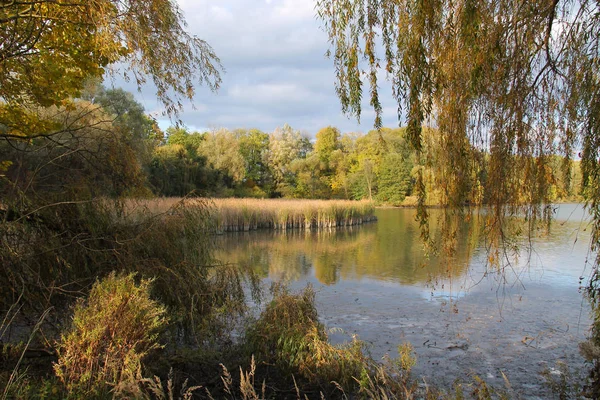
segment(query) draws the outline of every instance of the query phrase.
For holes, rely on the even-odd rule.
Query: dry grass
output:
[[[246,344],[261,362],[274,363],[286,371],[314,383],[327,383],[335,380],[346,389],[356,386],[354,377],[360,376],[369,365],[370,359],[364,352],[363,343],[356,339],[344,345],[336,346],[330,344],[324,325],[319,322],[315,302],[315,293],[310,285],[302,293],[290,294],[284,286],[276,285],[272,288],[274,297],[258,319],[246,332]]]
[[[160,198],[156,199],[135,201],[136,208],[142,207],[148,212],[156,214],[168,212],[176,206],[192,206],[198,203],[209,207],[217,233],[244,231],[263,229],[285,230],[292,229],[329,229],[344,226],[358,225],[376,220],[374,215],[375,207],[373,203],[369,201],[328,200],[261,199],[246,199],[228,198],[224,199],[174,198]]]
[[[136,285],[134,275],[118,276],[112,272],[108,277],[94,285],[86,302],[82,300],[76,304],[71,329],[62,337],[58,349],[58,362],[53,366],[56,374],[70,394],[83,397],[106,397],[112,387],[134,380],[142,365],[142,360],[147,353],[158,348],[158,334],[167,327],[166,309],[157,302],[150,298],[150,280],[143,280]]]
[[[328,229],[343,226],[357,225],[374,220],[374,207],[371,202],[313,200],[295,200],[273,199],[269,200],[257,199],[213,199],[216,210],[216,224],[221,232],[244,231],[260,229],[274,229],[278,230],[297,229]]]
[[[365,201],[321,200],[255,199],[186,199],[184,203],[206,202],[211,209],[217,232],[247,231],[261,229],[274,229],[278,230],[297,229],[329,229],[344,226],[357,225],[375,220],[373,203]],[[162,198],[145,201],[144,206],[151,212],[159,213],[165,211],[182,200],[175,198]]]

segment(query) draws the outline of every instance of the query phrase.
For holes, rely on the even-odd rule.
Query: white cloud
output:
[[[265,104],[282,103],[292,103],[305,100],[312,95],[305,87],[300,86],[296,83],[287,82],[289,83],[266,83],[253,85],[243,84],[237,84],[229,90],[229,95],[235,100],[260,102]]]
[[[234,17],[232,13],[230,11],[223,7],[217,6],[211,6],[210,9],[211,18],[213,18],[216,22],[221,23],[234,23]]]
[[[315,2],[310,0],[278,0],[272,14],[277,18],[282,18],[287,21],[292,20],[313,20],[315,13]]]
[[[341,114],[341,106],[335,94],[333,63],[324,57],[328,44],[326,34],[320,29],[319,22],[315,17],[315,0],[220,0],[177,0],[188,24],[188,32],[206,40],[215,50],[227,71],[223,76],[223,85],[216,95],[204,88],[198,87],[194,111],[188,103],[180,117],[187,126],[200,127],[254,127],[269,132],[286,123],[314,135],[322,126],[333,125],[344,131],[366,131],[372,128],[372,113],[368,104],[368,93],[365,93],[363,123],[359,126],[356,121]],[[382,78],[380,82],[381,92],[380,96],[384,107],[384,124],[397,127],[396,107],[385,82]],[[133,92],[149,111],[156,111],[161,109],[151,86],[146,87],[138,94],[131,83],[123,83],[124,88]],[[168,123],[162,118],[161,127]]]

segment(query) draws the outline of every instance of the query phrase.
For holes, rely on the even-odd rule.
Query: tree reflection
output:
[[[341,280],[359,280],[365,278],[397,282],[406,285],[412,285],[441,282],[462,276],[468,268],[473,251],[480,243],[481,222],[476,215],[467,214],[450,216],[433,209],[430,221],[430,229],[433,246],[426,247],[441,250],[434,252],[427,252],[420,237],[420,227],[414,216],[414,210],[404,209],[383,209],[377,211],[379,220],[374,224],[346,229],[315,231],[261,232],[227,235],[219,238],[220,250],[216,257],[223,261],[253,267],[259,275],[276,280],[294,281],[305,278],[312,272],[318,281],[329,286]]]

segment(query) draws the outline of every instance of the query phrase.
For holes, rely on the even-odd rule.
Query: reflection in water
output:
[[[276,280],[300,280],[313,273],[320,283],[331,285],[341,280],[358,280],[368,278],[395,282],[406,285],[420,284],[441,281],[464,274],[468,267],[470,256],[479,243],[480,226],[478,217],[461,218],[455,217],[447,222],[457,233],[456,251],[450,256],[433,253],[427,256],[420,238],[419,226],[414,216],[414,209],[382,209],[377,211],[378,222],[359,227],[320,231],[255,232],[224,235],[219,241],[221,250],[217,254],[217,258],[224,261],[252,267],[261,275]],[[433,236],[439,244],[441,237],[439,216],[434,212],[431,219]]]
[[[413,209],[379,209],[376,213],[379,222],[358,227],[330,230],[265,231],[227,234],[220,237],[217,258],[222,261],[251,267],[261,276],[276,281],[302,281],[314,276],[321,284],[330,285],[343,281],[359,281],[365,278],[412,286],[427,286],[443,293],[445,285],[451,282],[462,282],[461,289],[466,290],[485,276],[493,277],[504,282],[519,282],[525,275],[536,278],[544,274],[564,279],[565,274],[574,275],[569,267],[575,264],[579,267],[585,264],[585,252],[589,234],[585,229],[585,214],[581,206],[562,205],[551,228],[538,230],[532,238],[524,237],[516,241],[515,251],[502,254],[510,264],[500,271],[489,268],[489,256],[483,236],[484,218],[476,213],[447,216],[440,210],[430,210],[430,231],[435,250],[428,254],[420,237],[420,229]],[[531,243],[534,251],[529,251]]]
[[[426,258],[414,209],[377,209],[378,222],[351,229],[328,231],[259,232],[225,235],[219,238],[221,260],[252,267],[265,278],[292,281],[292,289],[302,287],[308,281],[316,287],[319,316],[325,324],[357,335],[371,345],[370,351],[377,359],[387,353],[394,357],[397,344],[407,341],[414,345],[418,361],[414,370],[415,376],[427,377],[428,381],[450,387],[457,377],[472,382],[467,373],[482,374],[488,383],[503,388],[505,374],[521,398],[548,398],[539,373],[544,367],[553,368],[558,359],[573,368],[584,368],[577,346],[584,338],[590,324],[587,304],[578,291],[580,277],[586,275],[585,266],[590,237],[581,206],[561,205],[552,226],[534,232],[532,237],[523,236],[512,241],[517,246],[506,254],[511,263],[498,270],[489,263],[488,245],[483,234],[485,228],[483,218],[475,214],[443,219],[441,210],[431,210],[430,226],[431,236],[438,246],[442,241],[442,229],[447,233],[444,243],[450,243],[455,250],[450,257],[434,254]],[[340,333],[334,340],[343,341],[347,337]]]

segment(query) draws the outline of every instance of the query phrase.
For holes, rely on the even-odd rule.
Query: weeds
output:
[[[20,353],[19,358],[10,375],[5,385],[4,391],[2,395],[2,400],[6,400],[11,392],[18,392],[22,383],[26,382],[26,374],[20,371],[20,367],[26,352],[34,338],[37,332],[51,310],[47,309],[42,315],[33,329],[29,337],[27,343],[23,347]]]
[[[582,389],[583,389],[579,382],[578,371],[572,371],[566,363],[562,362],[557,362],[555,368],[548,368],[543,371],[542,375],[551,391],[561,400],[565,400],[577,398],[582,398],[584,394]]]
[[[229,323],[245,311],[245,299],[242,282],[253,274],[248,270],[220,264],[213,258],[214,239],[211,234],[214,230],[207,204],[199,200],[182,200],[162,213],[149,209],[144,202],[105,200],[55,204],[30,211],[15,209],[9,212],[13,216],[0,222],[0,306],[6,309],[20,297],[20,314],[29,317],[39,315],[47,308],[54,307],[56,311],[50,317],[51,322],[61,323],[62,312],[77,298],[85,296],[96,279],[101,279],[113,272],[128,274],[135,273],[146,279],[154,279],[151,294],[168,308],[173,328],[196,344],[224,337]]]
[[[86,302],[80,301],[75,307],[71,330],[62,337],[58,350],[59,357],[54,369],[57,376],[63,383],[71,396],[98,396],[106,393],[114,387],[136,379],[142,365],[142,359],[151,351],[159,348],[158,335],[166,328],[165,308],[150,298],[150,280],[142,280],[136,285],[133,275],[119,277],[112,273],[108,277],[94,285]]]
[[[151,378],[144,378],[140,377],[136,380],[132,380],[124,382],[114,388],[113,393],[113,399],[119,399],[168,400],[191,400],[196,392],[202,388],[202,386],[188,386],[188,380],[184,381],[177,390],[172,368],[164,384],[158,376]]]
[[[213,206],[211,213],[213,222],[218,233],[256,230],[261,229],[287,230],[292,229],[329,229],[344,226],[358,225],[375,220],[374,213],[374,205],[369,201],[315,200],[253,199],[213,199],[209,201]],[[164,201],[164,207],[174,200],[167,199],[148,202],[152,209],[161,209],[160,203]]]
[[[228,199],[214,199],[215,210],[218,229],[223,232],[232,231],[244,231],[260,229],[275,229],[279,230],[296,229],[328,229],[343,226],[359,225],[374,220],[374,207],[371,202],[363,201],[289,200]]]
[[[330,344],[324,327],[319,321],[314,303],[314,290],[309,286],[301,294],[289,294],[286,289],[279,287],[274,288],[274,298],[247,333],[247,342],[252,352],[262,361],[274,362],[282,369],[298,375],[314,383],[336,381],[344,387],[353,386],[355,376],[359,376],[368,363],[368,358],[363,352],[363,343],[355,339],[345,346],[334,346]]]

